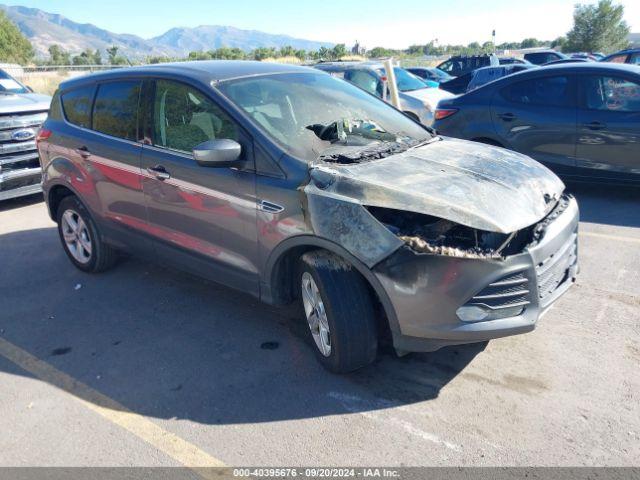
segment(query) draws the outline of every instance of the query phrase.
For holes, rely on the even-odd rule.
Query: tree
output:
[[[57,44],[53,44],[48,49],[50,57],[50,65],[67,65],[71,64],[70,54],[63,49]]]
[[[551,48],[563,51],[565,50],[567,40],[565,36],[562,36],[558,37],[550,43]]]
[[[348,53],[345,44],[338,44],[333,47],[333,48],[331,52],[334,59],[339,59],[347,55]]]
[[[13,63],[26,64],[33,58],[34,54],[33,48],[28,39],[24,36],[16,25],[8,18],[4,12],[0,11],[0,61]]]
[[[295,56],[295,49],[291,46],[283,46],[282,48],[281,46],[278,57],[290,57]]]
[[[599,0],[598,5],[591,5],[579,4],[574,7],[574,25],[572,29],[567,35],[567,40],[565,48],[567,51],[604,52],[616,51],[628,46],[629,27],[623,19],[624,15],[624,6],[613,4],[612,0]]]
[[[119,47],[115,45],[113,45],[113,46],[107,49],[106,51],[108,55],[110,64],[113,64],[111,65],[117,64]]]

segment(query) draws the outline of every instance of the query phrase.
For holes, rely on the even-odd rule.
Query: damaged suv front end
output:
[[[305,241],[344,256],[368,283],[388,321],[397,352],[432,351],[447,345],[477,342],[530,331],[549,306],[574,282],[577,272],[577,236],[579,213],[576,201],[564,193],[565,186],[550,170],[524,155],[491,146],[441,137],[380,101],[328,76],[306,72],[220,82],[216,87],[242,111],[278,147],[281,166],[287,177],[290,165],[302,162],[304,174],[293,197],[280,197],[293,212],[287,217],[269,218],[269,231],[280,232],[278,238],[265,248],[272,257],[284,250],[278,246],[297,236],[296,248],[305,249]],[[265,300],[270,301],[279,287],[268,270],[264,284]]]
[[[437,137],[426,144],[380,160],[350,163],[339,156],[315,165],[311,172],[311,181],[305,190],[315,231],[344,245],[370,267],[388,295],[396,322],[389,322],[397,351],[431,351],[447,345],[482,341],[532,330],[538,319],[575,280],[577,273],[577,235],[579,215],[576,200],[563,193],[564,185],[552,172],[529,158],[503,149]]]

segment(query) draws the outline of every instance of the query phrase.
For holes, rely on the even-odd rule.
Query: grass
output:
[[[23,76],[19,78],[20,81],[34,90],[34,92],[49,95],[53,95],[59,84],[70,77],[68,73],[58,72],[36,72],[34,73],[27,73]]]

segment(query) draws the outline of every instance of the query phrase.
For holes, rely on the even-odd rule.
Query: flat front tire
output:
[[[370,292],[364,279],[352,266],[336,255],[323,250],[306,252],[302,257],[299,279],[300,296],[314,350],[320,363],[332,372],[339,373],[350,372],[370,364],[375,360],[377,349],[377,327],[374,307]]]
[[[85,272],[95,273],[103,271],[112,266],[116,259],[116,251],[102,240],[97,227],[89,212],[76,196],[72,195],[64,198],[60,203],[57,213],[58,232],[65,252],[73,264],[79,269]]]

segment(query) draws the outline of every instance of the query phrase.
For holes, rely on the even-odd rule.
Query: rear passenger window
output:
[[[626,79],[617,77],[595,76],[581,78],[584,92],[583,96],[588,109],[621,112],[636,112],[640,111],[640,84],[634,82]]]
[[[128,140],[137,140],[138,106],[141,87],[141,81],[120,81],[101,84],[98,89],[93,114],[93,130],[116,137]]]
[[[68,122],[81,127],[90,128],[91,111],[91,107],[95,90],[94,86],[89,86],[76,89],[68,92],[62,95],[62,104],[65,116]]]
[[[572,103],[572,97],[569,90],[569,79],[565,76],[536,78],[520,82],[514,83],[502,89],[501,94],[508,101],[516,103],[532,105],[561,106],[570,106]]]

